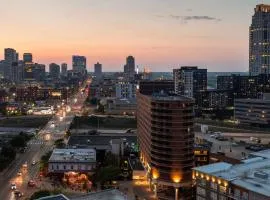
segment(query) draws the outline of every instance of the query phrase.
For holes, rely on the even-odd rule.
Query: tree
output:
[[[13,138],[12,139],[10,142],[10,143],[12,146],[17,148],[24,147],[26,146],[26,142],[25,137],[21,135],[18,135]]]
[[[35,192],[30,198],[30,200],[33,200],[38,199],[42,197],[50,196],[51,194],[51,192],[47,190],[42,190]]]
[[[63,139],[59,139],[54,142],[54,143],[57,149],[58,148],[64,148],[65,146],[64,140]]]
[[[119,167],[111,166],[106,166],[108,167],[101,168],[99,174],[98,179],[103,183],[107,181],[111,181],[117,179],[121,173],[121,169]]]
[[[4,157],[9,158],[11,160],[13,160],[16,156],[16,150],[15,152],[14,148],[10,147],[3,147],[1,151],[1,155]]]
[[[119,161],[118,157],[110,152],[106,153],[106,154],[104,158],[103,165],[106,166],[119,166]]]

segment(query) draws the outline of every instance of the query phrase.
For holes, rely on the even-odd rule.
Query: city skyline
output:
[[[263,2],[259,1],[247,2],[243,0],[236,1],[222,1],[206,0],[203,5],[198,1],[177,1],[173,0],[165,1],[156,0],[128,2],[122,0],[106,1],[91,1],[81,0],[75,1],[67,0],[38,2],[31,0],[23,1],[14,0],[8,2],[4,2],[0,12],[2,24],[6,27],[1,33],[0,48],[15,48],[20,54],[20,60],[24,52],[32,52],[34,62],[43,63],[47,65],[54,62],[58,64],[66,62],[71,70],[71,55],[81,55],[86,56],[88,70],[92,71],[96,62],[102,63],[105,71],[122,71],[125,63],[125,58],[129,55],[133,55],[139,68],[148,67],[153,71],[169,71],[182,65],[194,65],[206,68],[210,71],[248,71],[248,50],[249,28],[256,4]],[[6,12],[12,8],[13,12]]]

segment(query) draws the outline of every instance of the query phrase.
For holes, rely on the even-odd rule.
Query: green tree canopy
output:
[[[26,146],[26,142],[25,137],[21,135],[18,135],[13,138],[12,139],[10,142],[10,144],[14,147],[18,148],[20,147],[24,147]]]

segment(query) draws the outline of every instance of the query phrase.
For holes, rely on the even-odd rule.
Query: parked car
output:
[[[28,183],[29,188],[30,187],[32,187],[36,186],[35,182],[32,180],[31,179]]]
[[[23,196],[23,193],[18,190],[15,190],[14,193],[15,197],[19,198]]]
[[[27,162],[25,162],[22,166],[23,168],[27,168],[28,166]]]
[[[11,186],[11,190],[16,190],[16,188],[17,188],[15,183],[12,183]]]

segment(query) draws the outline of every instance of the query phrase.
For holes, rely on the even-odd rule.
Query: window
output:
[[[199,183],[201,186],[205,186],[206,185],[206,181],[204,179],[200,179]]]
[[[247,192],[243,192],[242,195],[243,200],[248,200],[248,193]]]
[[[234,196],[236,197],[240,197],[240,190],[236,189],[234,191]]]
[[[73,165],[71,165],[71,170],[73,170]]]
[[[217,183],[211,182],[211,186],[210,184],[211,188],[211,189],[216,190],[217,190]]]
[[[205,198],[203,197],[198,196],[197,195],[196,200],[205,200]]]
[[[205,196],[206,193],[205,189],[201,188],[202,187],[197,187],[197,194],[202,195],[200,196]]]
[[[56,168],[57,168],[58,171],[59,167],[58,164]]]
[[[66,168],[65,164],[63,167],[64,171]]]
[[[227,197],[222,195],[219,195],[219,200],[227,200]]]
[[[210,199],[213,200],[217,200],[217,194],[218,193],[212,192],[210,194]]]
[[[220,193],[226,193],[226,187],[221,185],[219,187]]]

